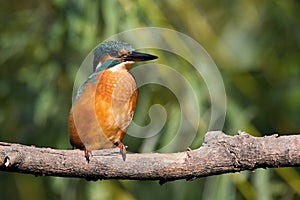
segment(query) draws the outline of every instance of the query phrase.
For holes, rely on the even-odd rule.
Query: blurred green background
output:
[[[0,141],[56,148],[69,149],[67,120],[71,102],[73,84],[78,69],[84,58],[96,45],[112,35],[129,29],[150,26],[155,26],[173,29],[189,35],[204,47],[218,66],[225,84],[227,99],[227,112],[224,131],[229,134],[234,134],[240,129],[257,136],[275,133],[284,134],[297,133],[300,129],[300,1],[215,1],[179,0],[153,1],[139,0],[135,1],[123,0],[89,1],[62,0],[46,1],[7,1],[1,0],[0,5],[0,66]],[[263,200],[274,199],[300,199],[300,168],[281,168],[229,174],[198,179],[190,182],[178,181],[167,183],[162,186],[153,181],[105,181],[89,182],[85,180],[53,177],[36,177],[28,175],[0,172],[0,199],[92,199],[248,199],[259,199]],[[171,94],[161,95],[163,89],[152,86],[141,88],[140,98],[147,101],[139,102],[139,110],[148,108],[152,103],[162,103],[169,113],[164,132],[149,151],[154,150],[169,140],[178,123],[177,111],[178,105]],[[172,65],[188,78],[203,96],[200,107],[206,114],[207,92],[200,77],[194,76],[193,70],[181,66],[184,61],[173,60],[172,56],[157,52],[161,63]],[[142,152],[143,140],[127,136],[124,142],[133,152]],[[205,116],[200,123],[198,134],[191,147],[200,147],[207,123]],[[150,123],[147,114],[136,113],[135,120],[140,123]]]

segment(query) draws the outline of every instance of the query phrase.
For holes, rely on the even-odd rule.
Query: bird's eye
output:
[[[120,50],[118,53],[118,57],[121,58],[126,58],[128,54],[129,54],[131,53],[125,50]]]
[[[132,53],[130,52],[126,52],[126,53],[121,56],[123,57],[121,57],[123,61],[127,61],[128,60],[128,56]]]

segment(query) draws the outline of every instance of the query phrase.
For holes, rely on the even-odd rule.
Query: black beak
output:
[[[130,53],[123,56],[123,60],[126,61],[134,61],[136,62],[145,61],[157,59],[159,57],[150,54],[142,53],[134,51],[130,52]]]

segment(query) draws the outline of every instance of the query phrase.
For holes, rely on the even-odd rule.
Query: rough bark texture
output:
[[[183,179],[190,180],[201,177],[247,170],[254,170],[258,168],[267,168],[300,166],[300,135],[296,135],[280,136],[274,135],[262,137],[254,137],[240,131],[237,136],[230,136],[218,131],[207,133],[202,146],[197,149],[184,152],[163,154],[158,153],[132,154],[128,154],[125,162],[123,161],[118,149],[110,149],[93,151],[89,164],[85,159],[83,151],[77,150],[60,150],[0,142],[0,171],[16,172],[41,176],[53,176],[85,178],[89,180],[108,179],[154,180],[160,180],[160,183],[173,180]]]

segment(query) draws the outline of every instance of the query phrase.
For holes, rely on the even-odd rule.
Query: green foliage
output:
[[[4,141],[56,148],[70,149],[67,131],[68,112],[71,106],[73,84],[78,68],[87,54],[91,49],[111,35],[137,27],[154,26],[173,29],[187,34],[203,45],[218,66],[225,84],[227,99],[227,114],[224,131],[233,134],[240,129],[258,136],[275,132],[285,134],[299,132],[300,111],[300,24],[299,1],[236,1],[232,2],[167,0],[163,1],[126,0],[84,1],[59,0],[51,1],[12,1],[0,1],[0,21],[1,25],[0,42],[0,141]],[[259,199],[263,200],[274,199],[283,199],[287,200],[300,198],[300,172],[298,168],[260,170],[198,179],[192,182],[178,181],[160,186],[157,182],[131,181],[106,181],[88,182],[84,180],[49,177],[34,177],[30,175],[0,173],[0,189],[1,199],[153,199]],[[125,142],[131,150],[136,152],[153,151],[165,145],[171,140],[180,120],[178,103],[173,94],[165,88],[153,86],[141,87],[140,98],[135,121],[143,126],[149,124],[148,109],[153,104],[162,104],[167,112],[168,119],[161,133],[148,140],[127,136]],[[209,96],[203,80],[186,61],[164,52],[153,52],[160,57],[159,63],[171,66],[182,74],[199,92],[200,103],[199,107],[203,114],[199,126],[198,134],[190,147],[200,147],[204,132],[207,128]],[[176,147],[170,147],[167,151],[177,151]],[[175,45],[169,40],[168,45]]]

